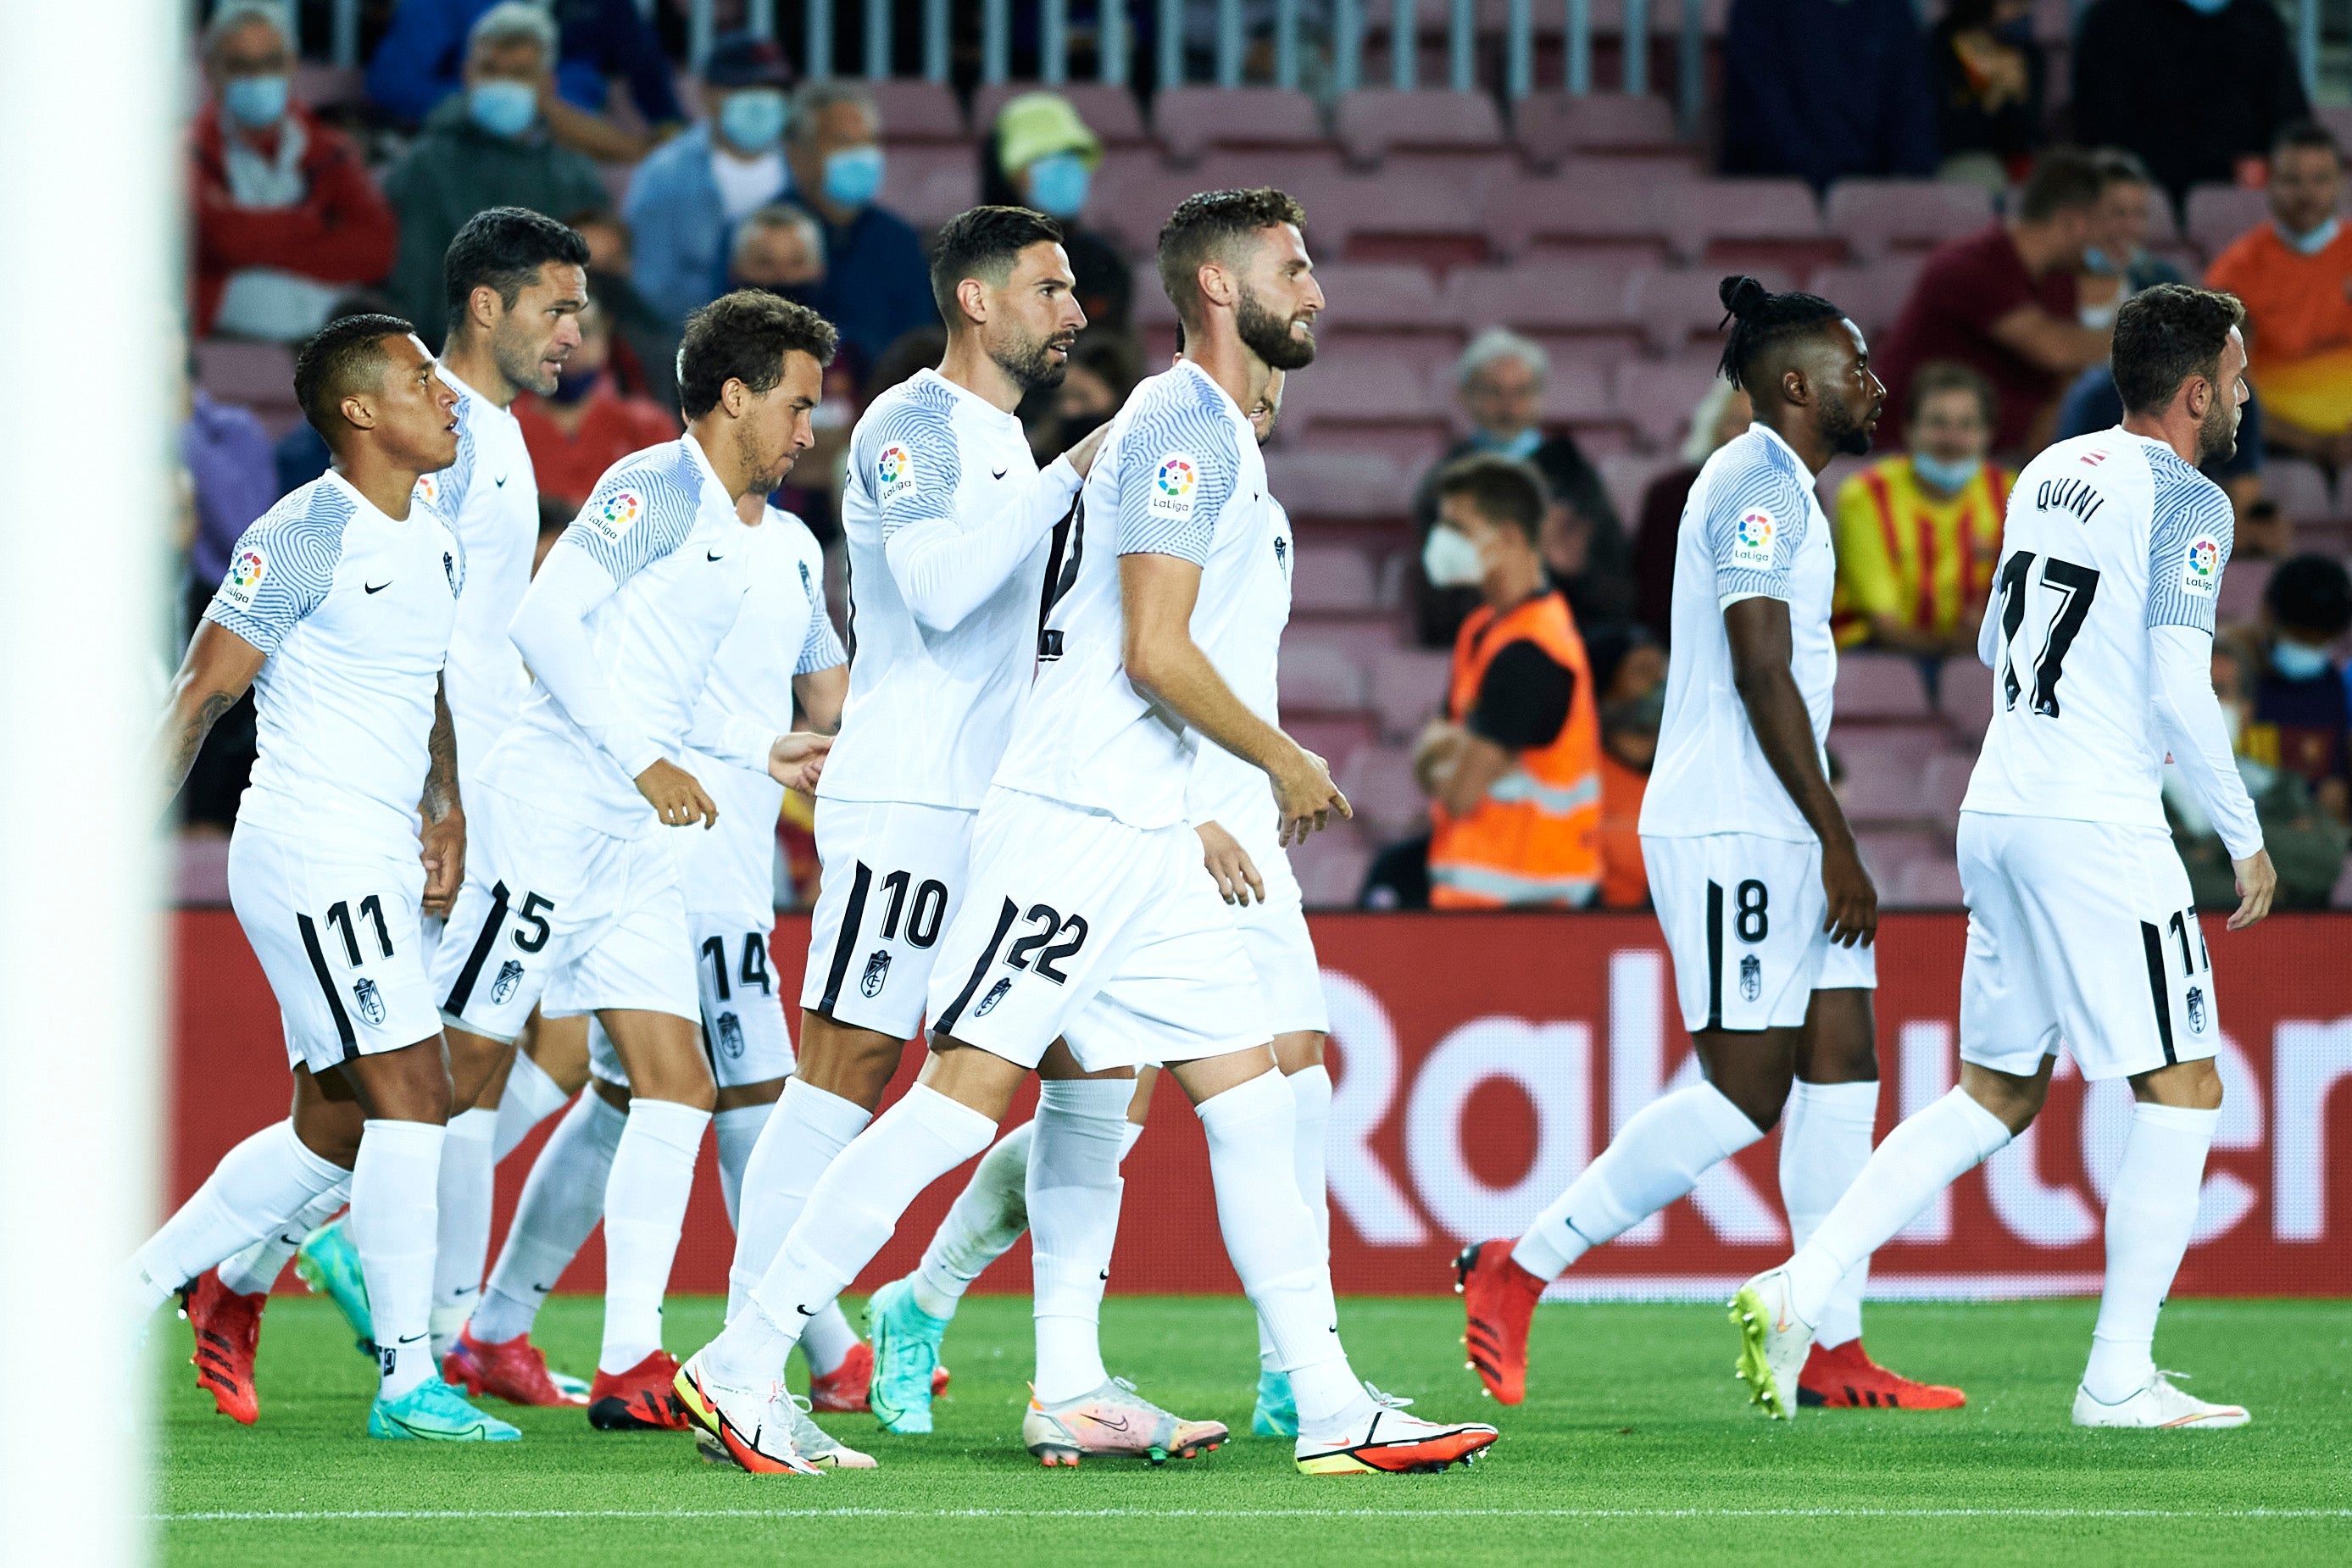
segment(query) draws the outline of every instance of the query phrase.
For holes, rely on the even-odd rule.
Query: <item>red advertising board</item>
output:
[[[1450,1289],[1449,1259],[1464,1240],[1516,1233],[1586,1164],[1631,1113],[1694,1068],[1656,923],[1646,916],[1329,914],[1312,921],[1331,1006],[1335,1079],[1328,1156],[1335,1281],[1342,1293],[1429,1294]],[[2227,1100],[2179,1294],[2352,1296],[2352,916],[2285,915],[2236,935],[2210,921]],[[2129,1118],[2129,1089],[2116,1083],[2088,1086],[2063,1064],[2042,1120],[1877,1255],[1874,1294],[1949,1297],[2093,1292],[2104,1262],[2099,1215]],[[274,1004],[232,915],[205,910],[179,915],[170,1202],[184,1197],[235,1141],[284,1112],[288,1083]],[[1555,1288],[1565,1295],[1710,1296],[1786,1252],[1773,1138],[1715,1171],[1690,1197],[1587,1258]],[[1112,1289],[1131,1292],[1229,1292],[1239,1289],[1219,1243],[1203,1140],[1181,1095],[1167,1084],[1130,1163]],[[1884,1078],[1880,1131],[1951,1086],[1964,921],[1955,915],[1892,915],[1881,929],[1877,1017]],[[678,1290],[722,1291],[731,1242],[707,1155],[673,1281]],[[868,1285],[910,1268],[964,1178],[961,1171],[926,1193],[867,1275]],[[797,997],[807,923],[787,917],[773,942],[779,995]],[[1025,1246],[982,1279],[981,1289],[1027,1291]],[[537,1141],[500,1170],[499,1224],[502,1228]],[[601,1279],[600,1247],[593,1241],[565,1287],[593,1289]],[[891,1094],[911,1082],[920,1052],[912,1046]]]

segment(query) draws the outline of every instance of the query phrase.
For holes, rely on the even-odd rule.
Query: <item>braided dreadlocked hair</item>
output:
[[[1734,387],[1745,386],[1745,371],[1765,352],[1826,323],[1842,320],[1845,313],[1836,305],[1820,296],[1796,291],[1773,294],[1753,277],[1739,275],[1722,279],[1718,291],[1730,328],[1719,363],[1719,373]]]

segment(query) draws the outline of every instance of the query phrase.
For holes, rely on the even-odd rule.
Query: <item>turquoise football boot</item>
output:
[[[865,1316],[876,1363],[868,1397],[872,1411],[885,1431],[904,1435],[930,1433],[934,1375],[948,1319],[932,1317],[915,1302],[910,1281],[902,1279],[882,1286],[868,1301]]]
[[[375,1399],[368,1415],[367,1431],[371,1438],[462,1442],[513,1442],[521,1439],[519,1428],[479,1411],[437,1376],[429,1378],[398,1400]]]
[[[339,1218],[309,1233],[296,1252],[295,1270],[311,1293],[328,1296],[345,1317],[356,1336],[358,1350],[373,1359],[375,1354],[371,1308],[359,1255],[349,1238],[344,1219]]]
[[[1298,1419],[1290,1382],[1286,1374],[1276,1370],[1261,1369],[1251,1430],[1257,1436],[1296,1438],[1298,1431]]]

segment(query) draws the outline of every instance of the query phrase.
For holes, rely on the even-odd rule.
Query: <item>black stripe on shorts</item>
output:
[[[501,880],[493,885],[491,905],[475,943],[443,1006],[443,1012],[454,1016],[462,1016],[478,980],[499,934],[504,928],[509,896],[508,888]]]
[[[1706,931],[1708,981],[1708,1029],[1718,1030],[1723,1027],[1724,895],[1721,885],[1710,879],[1706,890]]]
[[[307,953],[333,1019],[346,1060],[354,1059],[359,1054],[354,1029],[341,998],[338,984],[329,969],[314,922],[308,914],[299,914],[298,922]]]
[[[2168,1066],[2177,1064],[2177,1058],[2170,1016],[2162,934],[2158,926],[2143,921],[2140,926],[2158,1036],[2165,1062]]]
[[[1018,909],[1013,900],[1007,897],[1003,901],[995,929],[983,952],[976,962],[964,986],[950,1006],[933,1026],[935,1034],[951,1035],[964,1010],[994,962],[998,952],[1018,914]]]
[[[871,869],[862,861],[856,862],[854,878],[828,969],[826,986],[815,1012],[830,1017],[836,1005],[858,938],[871,879]]]

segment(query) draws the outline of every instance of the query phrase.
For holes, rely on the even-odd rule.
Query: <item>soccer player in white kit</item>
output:
[[[1241,702],[1204,655],[1244,605],[1239,584],[1260,550],[1269,548],[1263,467],[1245,416],[1274,370],[1307,363],[1321,299],[1290,197],[1261,190],[1197,195],[1180,205],[1160,236],[1160,271],[1187,331],[1186,363],[1141,384],[1112,423],[1068,540],[1069,569],[1055,579],[1040,646],[1040,669],[974,826],[966,903],[947,928],[930,990],[932,1052],[918,1084],[831,1163],[773,1263],[724,1332],[688,1361],[677,1384],[692,1419],[726,1456],[754,1473],[808,1473],[790,1443],[778,1378],[804,1319],[855,1279],[922,1188],[988,1146],[1015,1089],[1060,1038],[1086,1070],[1114,1073],[1160,1060],[1194,1100],[1205,1127],[1227,1249],[1291,1376],[1302,1420],[1297,1463],[1315,1474],[1441,1468],[1491,1444],[1493,1427],[1421,1422],[1374,1398],[1354,1377],[1339,1342],[1328,1268],[1292,1170],[1293,1099],[1273,1061],[1263,1003],[1229,911],[1200,868],[1200,840],[1184,816],[1194,731],[1267,771],[1285,840],[1348,808],[1321,763]],[[1077,1139],[1066,1166],[1089,1194],[1108,1193],[1061,1237],[1039,1236],[1038,1308],[1093,1321],[1116,1230],[1118,1139]]]
[[[1876,896],[1827,777],[1824,751],[1836,665],[1829,621],[1834,574],[1832,538],[1812,483],[1835,455],[1865,453],[1885,396],[1860,331],[1832,302],[1805,293],[1770,294],[1750,278],[1724,279],[1720,293],[1733,321],[1720,368],[1753,399],[1756,423],[1708,458],[1686,501],[1679,531],[1673,610],[1674,648],[1660,741],[1639,825],[1649,880],[1703,1079],[1646,1105],[1515,1244],[1478,1243],[1458,1259],[1471,1362],[1489,1394],[1508,1405],[1524,1398],[1528,1331],[1540,1291],[1582,1256],[1689,1192],[1706,1170],[1762,1138],[1780,1117],[1797,1071],[1801,1036],[1830,944],[1868,943],[1876,929]]]
[[[635,1090],[605,1188],[606,1312],[588,1417],[600,1429],[663,1428],[677,1420],[667,1387],[676,1363],[660,1347],[661,1302],[716,1086],[698,1038],[700,1002],[676,858],[658,831],[711,826],[719,809],[685,763],[688,732],[718,647],[734,626],[751,586],[753,552],[735,509],[740,496],[770,491],[813,441],[809,422],[835,341],[832,327],[803,307],[748,289],[725,296],[690,316],[678,354],[686,437],[625,458],[604,475],[531,582],[510,631],[534,679],[530,698],[481,766],[473,812],[474,853],[434,966],[446,1024],[482,1055],[514,1037],[537,1004],[551,1016],[596,1013]],[[709,742],[720,762],[766,769],[784,784],[811,783],[830,738],[732,727]]]
[[[2234,530],[2229,498],[2195,466],[2234,452],[2246,366],[2240,303],[2229,295],[2165,284],[2134,296],[2117,313],[2112,364],[2126,415],[2121,426],[2053,445],[2027,465],[2011,496],[1994,598],[1978,647],[1996,679],[1994,716],[1963,805],[1958,851],[1970,921],[1960,1000],[1960,1086],[1893,1131],[1819,1229],[1788,1263],[1748,1280],[1733,1302],[1742,1375],[1770,1415],[1794,1415],[1786,1396],[1833,1282],[1919,1214],[1946,1185],[2022,1133],[2042,1106],[2061,1040],[2089,1081],[2126,1078],[2137,1102],[2106,1211],[2106,1275],[2090,1358],[2072,1406],[2076,1426],[2198,1429],[2244,1425],[2244,1408],[2200,1400],[2173,1386],[2151,1357],[2155,1324],[2192,1231],[2223,1090],[2212,1060],[2220,1036],[2210,957],[2158,796],[2168,751],[2231,851],[2242,901],[2227,925],[2244,930],[2267,914],[2276,880],[2210,685],[2211,629]]]
[[[467,836],[452,722],[440,684],[466,580],[456,537],[414,494],[418,475],[446,468],[456,456],[456,401],[407,321],[372,314],[332,322],[299,351],[296,398],[335,455],[331,471],[281,500],[246,531],[176,679],[162,728],[169,784],[176,790],[212,723],[250,686],[257,690],[260,750],[230,847],[231,901],[279,1005],[298,1089],[293,1117],[244,1141],[132,1260],[131,1288],[141,1312],[345,1182],[361,1226],[362,1267],[373,1297],[380,1384],[366,1426],[372,1437],[512,1441],[519,1432],[473,1408],[437,1378],[427,1342],[438,1163],[451,1090],[420,942],[420,914],[446,905],[462,876]]]

